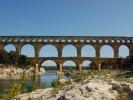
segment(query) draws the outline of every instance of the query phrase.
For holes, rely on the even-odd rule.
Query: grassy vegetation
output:
[[[26,79],[25,72],[24,72],[20,75],[21,77],[20,81],[11,83],[9,87],[7,87],[9,88],[5,90],[4,93],[5,93],[2,97],[3,100],[10,100],[19,94],[21,89],[22,84],[24,83]]]
[[[78,72],[71,76],[71,77],[73,81],[79,83],[77,82],[82,82],[86,79],[87,79],[90,74],[88,71],[88,73],[86,72],[81,71],[83,72],[78,73],[80,72]]]
[[[10,100],[19,94],[21,87],[21,83],[19,82],[20,83],[13,82],[9,87],[6,91],[5,89],[6,93],[5,91],[6,95],[5,93],[2,98],[4,100]]]
[[[21,77],[19,81],[17,82],[15,82],[11,83],[9,87],[7,87],[9,88],[4,91],[5,94],[2,96],[2,100],[9,100],[13,99],[13,98],[21,93],[25,93],[30,92],[38,88],[37,85],[38,84],[31,83],[33,84],[28,84],[26,83],[27,79],[25,72],[24,71],[21,75]]]
[[[64,86],[72,84],[72,83],[69,79],[67,80],[63,83],[59,82],[59,80],[53,80],[51,84],[51,85],[53,88],[53,90],[51,92],[52,95],[56,94],[58,91],[64,88]]]
[[[120,94],[119,95],[117,98],[117,100],[130,100],[129,97],[129,91],[126,89],[120,89],[116,91]]]

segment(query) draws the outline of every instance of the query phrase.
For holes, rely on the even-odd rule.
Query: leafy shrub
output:
[[[31,92],[37,89],[38,87],[38,85],[37,84],[32,82],[33,83],[24,83],[21,88],[21,93],[26,93]]]
[[[51,84],[51,86],[55,88],[59,86],[57,85],[60,85],[58,80],[56,80],[54,79]]]
[[[4,100],[10,100],[19,94],[21,87],[21,83],[13,82],[9,87],[7,90],[5,90],[6,93],[3,97]]]
[[[23,68],[28,66],[26,65],[31,65],[31,61],[24,55],[19,55],[14,51],[9,52],[9,53],[4,50],[5,49],[0,49],[0,64],[7,64],[18,65],[19,65],[19,67]]]

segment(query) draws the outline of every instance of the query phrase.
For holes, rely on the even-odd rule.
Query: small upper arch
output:
[[[84,45],[81,50],[81,57],[96,57],[96,52],[95,48],[91,45]]]
[[[58,52],[57,48],[53,45],[46,45],[42,47],[39,52],[39,57],[58,57]]]
[[[100,57],[103,57],[101,58],[105,57],[110,58],[114,58],[114,50],[112,46],[108,45],[103,45],[100,50]]]
[[[129,50],[128,46],[124,45],[121,45],[119,48],[119,57],[125,58],[125,57],[129,56]]]
[[[21,55],[24,55],[28,57],[35,57],[35,50],[33,45],[30,44],[26,44],[22,46],[21,51]]]
[[[8,51],[6,52],[16,51],[16,49],[15,45],[11,44],[7,44],[4,46],[4,50]]]
[[[73,45],[65,45],[62,50],[62,57],[77,57],[77,50],[75,46]]]

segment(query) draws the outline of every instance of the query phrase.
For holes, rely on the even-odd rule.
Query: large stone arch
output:
[[[44,60],[46,61],[41,61],[40,66],[45,68],[46,69],[57,69],[58,65],[57,67],[57,63],[53,60]]]
[[[16,51],[16,48],[14,44],[5,44],[3,49],[8,52],[12,51]]]
[[[39,57],[58,57],[58,48],[57,50],[56,46],[52,45],[45,45],[42,47],[41,48],[39,52]]]
[[[96,57],[96,52],[95,47],[94,47],[91,45],[84,45],[81,50],[81,57]]]
[[[46,61],[41,61],[40,65],[43,66],[57,66],[57,63],[53,60],[44,60]]]
[[[101,45],[100,52],[100,57],[103,58],[114,58],[114,50],[112,46],[108,45],[103,45],[102,47]]]
[[[69,45],[65,45],[62,50],[62,57],[77,57],[77,50],[75,46],[70,44]]]
[[[66,60],[68,61],[64,61],[62,65],[63,65],[63,69],[68,68],[68,69],[75,68],[76,68],[76,62],[75,62],[71,60]]]
[[[83,61],[82,62],[82,69],[96,69],[96,65],[94,61],[90,60],[85,60]]]
[[[24,55],[28,57],[35,57],[35,49],[33,45],[31,44],[25,44],[21,47],[20,54],[23,55]]]
[[[119,51],[118,55],[119,53],[119,57],[125,58],[125,57],[129,56],[130,51],[128,46],[124,45],[120,45],[119,48],[118,53]]]

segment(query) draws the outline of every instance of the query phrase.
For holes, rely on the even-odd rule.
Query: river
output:
[[[63,79],[61,78],[66,79],[67,77],[62,74],[59,74],[55,71],[45,71],[47,72],[40,75],[35,75],[30,77],[26,82],[26,84],[33,84],[33,83],[37,85],[37,88],[46,88],[51,87],[51,84],[54,79],[56,80],[57,79]],[[8,80],[0,80],[0,97],[4,92],[4,90],[8,89],[11,83],[13,82],[17,82],[19,80],[14,80],[10,79]]]

